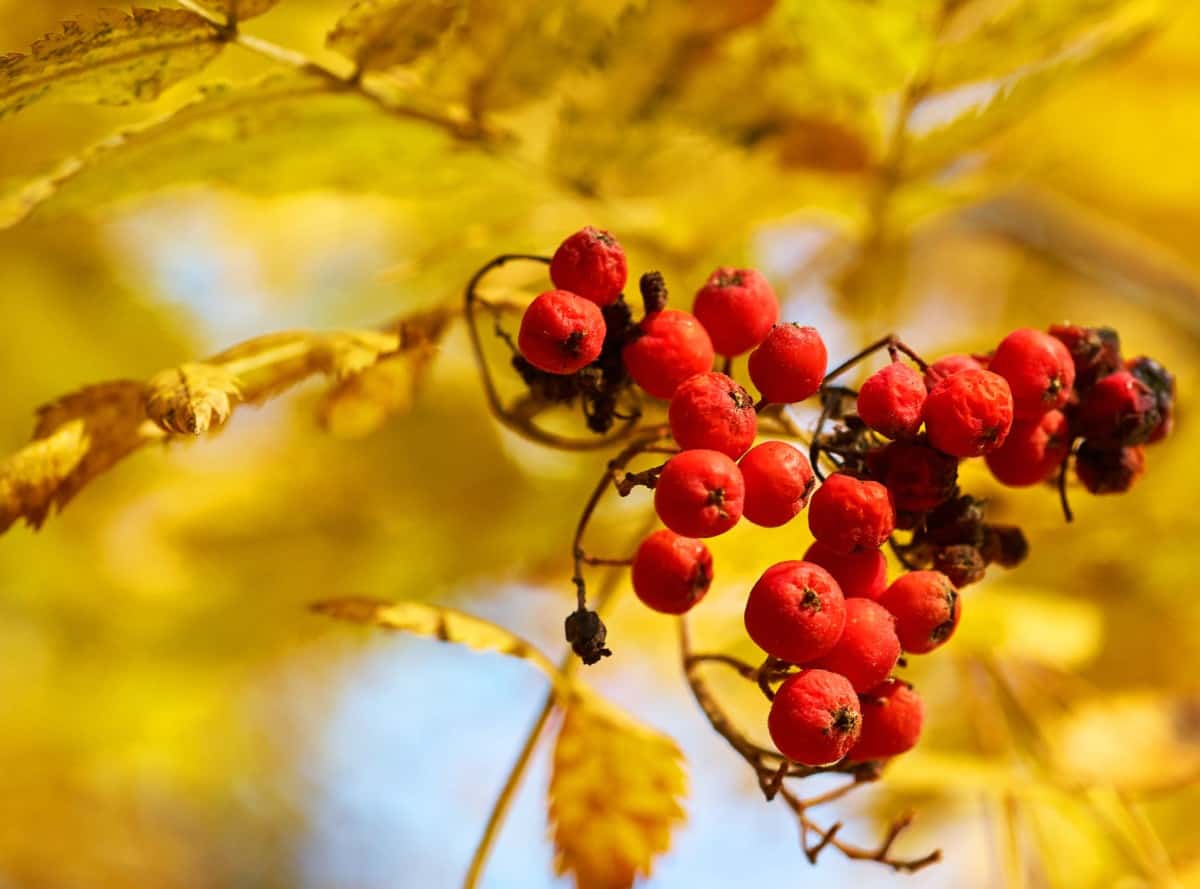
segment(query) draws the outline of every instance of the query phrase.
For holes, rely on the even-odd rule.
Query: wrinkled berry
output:
[[[894,618],[886,608],[867,598],[853,598],[845,601],[846,621],[842,635],[830,652],[809,665],[845,676],[857,692],[864,692],[880,684],[891,674],[900,656],[900,643],[896,633]]]
[[[1163,420],[1155,394],[1147,384],[1127,370],[1121,370],[1099,379],[1081,403],[1077,415],[1079,432],[1093,444],[1116,447],[1146,443]]]
[[[957,489],[958,460],[932,447],[923,440],[903,440],[891,442],[883,448],[868,454],[868,466],[873,477],[884,484],[892,496],[897,512],[914,513],[930,510],[954,496]]]
[[[808,766],[820,766],[834,763],[842,759],[858,738],[860,730],[861,712],[857,695],[846,678],[824,670],[812,669],[788,678],[777,690],[768,715],[768,727],[772,740],[780,752],[790,760]]]
[[[744,485],[740,470],[730,458],[718,451],[700,449],[685,451],[667,461],[656,483],[654,503],[659,518],[668,528],[685,537],[704,538],[720,535],[735,525],[742,515],[744,496]]]
[[[957,590],[945,575],[937,571],[913,571],[903,575],[891,584],[878,601],[891,612],[896,621],[897,634],[904,650],[916,654],[929,652],[946,642],[954,632],[961,614],[961,599]]]
[[[712,344],[702,325],[689,313],[671,309],[664,310],[646,315],[638,325],[635,338],[623,349],[623,360],[630,375],[639,386],[654,398],[669,399],[679,384],[693,375],[711,370],[714,357]]]
[[[802,401],[817,392],[821,385],[827,366],[827,350],[818,332],[813,328],[790,323],[774,325],[764,340],[748,357],[748,371],[752,381],[764,400],[771,403],[785,404]]]
[[[1007,380],[987,370],[965,370],[942,379],[930,391],[925,403],[924,416],[927,435],[933,446],[947,454],[962,458],[979,456],[1002,445],[1013,421],[1013,401]]]
[[[754,400],[741,386],[725,374],[711,372],[693,375],[678,386],[671,398],[669,409],[669,421],[673,437],[683,449],[705,448],[719,451],[736,460],[752,445],[757,429],[757,414],[754,408]]]
[[[859,697],[862,722],[859,738],[845,758],[850,762],[863,762],[888,758],[904,753],[913,748],[919,739],[924,719],[924,709],[922,699],[908,684],[896,679],[890,679]]]
[[[707,330],[717,353],[729,357],[740,355],[763,342],[771,328],[778,321],[779,305],[774,291],[761,273],[754,269],[737,269],[729,267],[719,267],[712,273],[704,286],[698,291],[693,308],[694,313]]]
[[[882,552],[876,549],[850,553],[840,553],[819,541],[815,541],[804,554],[804,560],[819,565],[827,570],[838,583],[845,598],[858,597],[877,600],[887,586],[887,561]]]
[[[1173,424],[1174,402],[1176,389],[1175,378],[1162,364],[1151,358],[1143,356],[1128,360],[1126,369],[1149,387],[1154,394],[1160,415],[1160,421],[1150,434],[1146,443],[1155,443],[1168,436]]]
[[[989,525],[984,528],[984,540],[980,550],[986,562],[998,564],[1006,568],[1012,568],[1021,563],[1028,555],[1029,547],[1023,531],[1016,526],[998,525]]]
[[[980,370],[985,369],[984,365],[973,356],[961,353],[954,353],[940,358],[933,362],[925,372],[924,381],[927,389],[932,389],[941,379],[964,370]]]
[[[1067,324],[1060,324],[1049,327],[1049,334],[1064,344],[1072,358],[1076,373],[1075,384],[1080,391],[1086,391],[1100,378],[1119,369],[1122,363],[1120,342],[1117,332],[1110,328],[1098,328]]]
[[[1009,434],[1002,446],[986,455],[985,460],[994,477],[1006,486],[1020,487],[1034,485],[1054,474],[1069,452],[1070,446],[1070,435],[1067,418],[1061,411],[1051,410],[1035,420],[1015,421]]]
[[[1071,355],[1064,344],[1049,334],[1029,328],[1023,328],[1012,332],[1001,341],[989,363],[988,370],[1007,379],[1012,394],[1014,418],[1028,420],[1036,419],[1048,411],[1061,408],[1070,397],[1075,378],[1075,366]]]
[[[1090,493],[1099,495],[1125,493],[1143,475],[1145,467],[1144,450],[1136,446],[1120,447],[1105,447],[1086,440],[1080,445],[1075,458],[1076,475]]]
[[[658,529],[645,538],[635,554],[632,566],[632,582],[635,593],[642,602],[656,611],[668,614],[683,614],[700,601],[709,589],[713,576],[713,562],[711,554],[703,542],[692,538],[683,537],[667,529]]]
[[[518,336],[518,346],[523,356],[535,367],[545,372],[557,374],[572,374],[591,363],[601,354],[606,329],[602,313],[595,304],[573,293],[561,290],[543,292],[528,306],[522,318]]]
[[[986,563],[979,549],[968,544],[956,544],[950,546],[939,548],[934,552],[933,569],[944,574],[956,588],[960,588],[978,582],[986,575]]]
[[[801,561],[784,561],[769,567],[751,589],[744,612],[744,623],[751,640],[768,654],[788,662],[797,664],[810,661],[829,653],[843,632],[846,616],[844,597],[835,580],[826,570],[817,565]]]
[[[857,398],[857,412],[862,421],[885,437],[894,439],[915,436],[921,425],[924,402],[927,395],[926,387],[919,373],[903,362],[893,362],[871,375],[860,388]]]
[[[551,280],[557,288],[575,293],[603,308],[612,303],[620,296],[627,279],[626,257],[623,248],[610,233],[588,226],[570,236],[562,242],[553,255],[549,270]]]
[[[809,525],[814,537],[836,551],[846,553],[877,549],[888,539],[895,527],[895,511],[891,496],[886,487],[874,481],[860,480],[841,471],[832,475],[820,486],[812,497],[809,512]]]
[[[816,480],[807,456],[792,445],[779,441],[767,441],[753,448],[739,462],[745,484],[744,516],[749,521],[762,527],[775,527],[783,525],[804,509],[815,486]]]

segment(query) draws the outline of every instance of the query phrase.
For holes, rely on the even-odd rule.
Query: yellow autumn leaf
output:
[[[191,363],[159,372],[147,382],[146,411],[148,416],[166,431],[179,434],[198,435],[223,425],[241,394],[236,377],[220,366],[198,363]]]
[[[336,619],[394,630],[456,644],[481,652],[495,652],[533,663],[557,685],[563,681],[561,673],[536,647],[513,633],[490,622],[456,610],[417,602],[396,602],[366,597],[345,597],[316,602],[311,605],[313,611]]]
[[[223,44],[216,29],[200,15],[183,9],[136,9],[129,13],[108,9],[97,12],[94,16],[65,22],[61,31],[49,34],[33,44],[28,54],[15,53],[0,56],[0,119],[39,100],[86,101],[114,104],[153,100],[167,87],[203,69],[220,51]]]
[[[572,876],[578,889],[629,889],[637,878],[649,876],[655,859],[669,848],[673,830],[687,818],[680,801],[687,791],[682,753],[673,740],[642,725],[589,691],[578,689],[567,702],[555,748],[549,791],[549,815],[556,850],[555,865],[558,874]]]
[[[389,418],[407,412],[412,405],[421,374],[427,364],[427,357],[401,354],[387,358],[338,383],[325,394],[318,406],[318,419],[323,427],[339,438],[351,439],[364,437],[377,429]]]
[[[223,15],[230,21],[243,21],[267,12],[277,4],[280,0],[194,0],[198,5],[213,12]]]
[[[135,381],[116,381],[87,387],[40,409],[32,441],[24,448],[0,463],[0,532],[6,530],[18,519],[23,518],[32,527],[39,528],[53,507],[60,508],[91,480],[140,446],[161,437],[161,432],[145,419],[142,384]]]
[[[410,63],[434,46],[453,21],[461,5],[460,0],[356,0],[327,37],[327,46],[351,58],[361,70],[377,70]]]

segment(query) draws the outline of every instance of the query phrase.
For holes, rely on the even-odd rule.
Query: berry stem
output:
[[[1060,502],[1065,521],[1071,523],[1074,517],[1069,501],[1067,485],[1067,478],[1072,454],[1075,446],[1073,442],[1059,467],[1056,484]]]

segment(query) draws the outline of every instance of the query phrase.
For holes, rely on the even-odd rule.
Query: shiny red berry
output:
[[[1049,334],[1034,329],[1024,328],[1012,332],[1001,341],[989,363],[988,369],[1006,379],[1011,390],[1015,419],[1033,420],[1050,410],[1062,408],[1069,398],[1075,379],[1075,365],[1070,353],[1062,342]]]
[[[686,312],[670,309],[646,314],[637,327],[636,336],[623,350],[623,360],[630,375],[639,386],[654,398],[669,399],[681,382],[695,374],[710,371],[714,357],[713,347],[707,333],[695,317]]]
[[[1034,485],[1053,475],[1066,457],[1070,447],[1070,435],[1067,418],[1061,411],[1051,410],[1035,420],[1015,421],[1009,434],[1002,446],[986,455],[986,463],[996,479],[1005,485],[1019,487]]]
[[[775,325],[768,333],[765,339],[748,357],[748,370],[752,381],[765,401],[772,403],[784,404],[802,401],[817,392],[821,385],[827,366],[827,350],[818,332],[813,328],[790,323]]]
[[[744,497],[744,485],[741,473],[736,464],[726,455],[714,450],[700,449],[685,451],[668,460],[658,478],[655,489],[655,509],[661,521],[671,530],[686,537],[705,538],[721,534],[733,527],[742,516]]]
[[[678,444],[685,449],[705,448],[719,451],[736,460],[752,445],[757,431],[757,414],[754,408],[754,400],[740,385],[723,373],[709,372],[692,376],[678,386],[671,398],[668,417],[672,434]]]
[[[751,640],[768,654],[794,664],[811,661],[829,652],[837,642],[844,629],[846,613],[842,592],[831,575],[818,565],[801,561],[786,561],[775,564],[766,570],[751,590],[744,612],[744,623]]]
[[[1120,370],[1099,379],[1082,400],[1077,415],[1079,433],[1094,444],[1115,447],[1142,444],[1149,440],[1162,421],[1158,400],[1149,386],[1128,370]]]
[[[1137,446],[1115,447],[1105,447],[1086,440],[1080,445],[1075,458],[1075,473],[1090,493],[1099,495],[1125,493],[1144,474],[1145,460],[1143,448]]]
[[[746,489],[744,511],[745,519],[764,528],[782,526],[804,509],[815,486],[816,479],[808,459],[802,452],[790,444],[779,441],[767,441],[751,449],[739,462]]]
[[[949,455],[962,458],[979,456],[1002,445],[1009,432],[1013,418],[1013,402],[1009,385],[1003,377],[986,370],[964,370],[944,378],[933,387],[925,401],[924,416],[927,436],[934,447]]]
[[[518,336],[518,346],[525,359],[540,370],[556,374],[572,374],[591,363],[599,356],[603,346],[606,328],[602,313],[595,304],[573,293],[561,290],[543,292],[528,306],[522,318]]]
[[[683,537],[667,529],[658,529],[645,538],[635,554],[632,566],[632,582],[635,593],[642,602],[656,611],[668,614],[684,614],[700,601],[708,591],[713,577],[713,560],[708,548],[699,540]]]
[[[872,477],[884,484],[892,496],[896,511],[903,513],[916,513],[930,510],[953,497],[957,489],[958,460],[931,446],[922,439],[893,441],[881,449],[869,453],[867,460]]]
[[[962,353],[954,353],[940,358],[933,362],[925,372],[924,381],[927,389],[932,389],[941,379],[964,370],[981,370],[986,368],[976,357]]]
[[[768,718],[769,733],[778,750],[788,759],[806,766],[820,766],[835,763],[843,758],[859,737],[861,712],[858,698],[846,677],[823,670],[811,669],[790,677],[779,687],[772,702]]]
[[[887,586],[887,561],[882,552],[877,549],[842,554],[819,541],[815,541],[805,553],[803,558],[826,569],[836,580],[846,598],[859,597],[877,600]]]
[[[873,373],[861,386],[857,398],[857,409],[859,417],[868,426],[886,437],[894,439],[915,436],[921,426],[924,402],[928,392],[920,373],[902,362],[894,362]]]
[[[573,234],[562,242],[552,257],[549,270],[551,279],[557,288],[575,293],[603,307],[615,302],[621,294],[627,279],[627,265],[624,250],[614,237],[607,232],[588,226]]]
[[[845,676],[857,692],[864,692],[876,686],[889,677],[900,656],[901,650],[895,627],[895,620],[887,609],[874,601],[864,598],[853,598],[845,601],[846,621],[842,636],[830,652],[809,665]]]
[[[729,267],[719,267],[712,273],[704,286],[697,293],[693,308],[694,313],[709,333],[717,353],[726,356],[736,356],[748,351],[763,342],[773,325],[778,321],[779,305],[774,291],[761,273],[754,269],[737,269]]]
[[[876,549],[888,539],[895,527],[895,511],[891,496],[886,487],[878,482],[861,480],[841,471],[830,476],[817,490],[811,500],[809,511],[809,526],[815,538],[841,554]]]
[[[845,757],[852,763],[886,759],[906,752],[915,746],[920,736],[924,719],[924,707],[921,697],[906,683],[896,679],[891,679],[859,696],[862,726],[858,740]]]
[[[878,601],[895,617],[897,633],[904,651],[916,654],[929,652],[946,642],[954,632],[961,614],[961,599],[956,588],[945,575],[937,571],[913,571],[903,575],[891,584]]]

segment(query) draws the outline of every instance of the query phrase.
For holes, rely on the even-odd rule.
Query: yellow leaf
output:
[[[230,21],[243,21],[267,12],[277,4],[280,0],[196,0],[197,4],[209,10],[223,15]]]
[[[21,517],[32,527],[39,528],[54,505],[61,509],[85,484],[142,445],[161,436],[161,432],[145,419],[142,384],[135,381],[117,381],[88,387],[41,408],[31,443],[0,464],[0,531],[6,530]]]
[[[225,422],[241,393],[235,377],[222,367],[197,363],[190,363],[155,374],[147,383],[146,408],[147,415],[167,432],[198,435],[220,426]]]
[[[421,373],[427,362],[418,356],[398,355],[381,361],[337,384],[323,398],[318,407],[318,419],[322,426],[337,437],[351,439],[363,437],[378,429],[387,419],[406,412],[411,408]]]
[[[181,9],[134,9],[130,15],[116,10],[101,10],[92,17],[65,22],[61,32],[50,34],[33,44],[29,54],[16,53],[0,56],[0,119],[46,97],[63,101],[91,101],[114,105],[153,100],[167,87],[203,69],[220,51],[223,45],[215,28],[200,15]]]
[[[452,23],[461,5],[461,0],[356,0],[327,37],[326,45],[354,60],[361,70],[384,69],[412,62],[434,46]]]
[[[395,602],[365,597],[346,597],[312,603],[312,611],[342,620],[375,626],[458,644],[477,651],[499,653],[531,662],[557,684],[562,683],[562,676],[556,667],[530,643],[503,628],[484,620],[456,610],[415,602]]]
[[[680,802],[687,789],[682,753],[672,740],[640,724],[590,692],[579,688],[566,704],[564,717],[555,748],[549,792],[549,816],[554,835],[557,873],[572,875],[578,889],[629,889],[637,878],[650,875],[655,858],[669,848],[672,830],[687,818]]]

